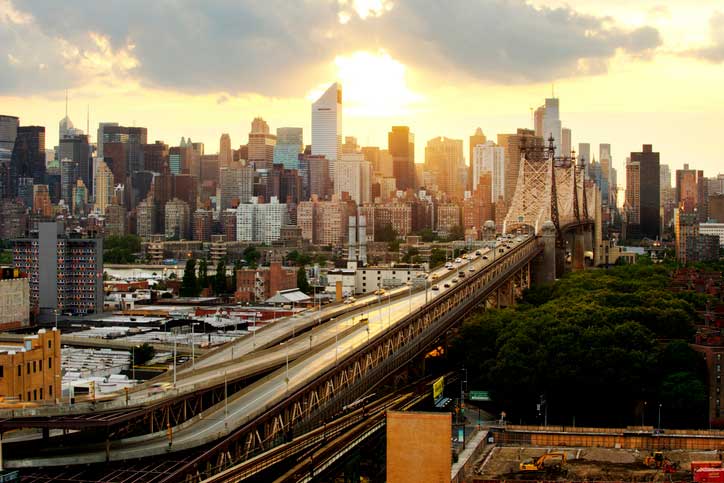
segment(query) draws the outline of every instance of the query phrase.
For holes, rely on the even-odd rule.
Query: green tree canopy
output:
[[[303,266],[298,268],[297,273],[297,288],[306,294],[309,294],[312,290],[312,289],[307,279],[306,272],[305,268]]]
[[[189,259],[186,264],[180,290],[180,295],[183,297],[194,297],[199,294],[199,290],[197,280],[195,267],[196,263],[195,259]]]

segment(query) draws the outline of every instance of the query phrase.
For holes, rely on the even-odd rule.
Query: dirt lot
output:
[[[547,448],[497,447],[492,450],[489,457],[481,459],[476,468],[476,478],[481,479],[522,480],[595,481],[635,481],[640,482],[691,481],[690,462],[704,460],[720,460],[720,455],[714,451],[705,452],[673,451],[664,452],[665,456],[680,467],[676,473],[668,475],[657,469],[651,469],[644,465],[643,460],[648,453],[634,450],[594,448]],[[519,472],[519,463],[530,458],[536,458],[548,452],[566,452],[567,463],[562,470],[549,470],[541,472]]]

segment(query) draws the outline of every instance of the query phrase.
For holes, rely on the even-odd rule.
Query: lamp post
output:
[[[408,283],[408,294],[409,308],[408,313],[411,313],[412,311],[412,283],[410,280]]]
[[[198,324],[192,322],[191,327],[191,341],[192,361],[192,371],[196,370],[195,369],[195,347],[194,330],[194,326]]]
[[[391,324],[391,297],[389,291],[387,293],[388,301],[388,305],[387,303],[388,309],[388,329],[390,328]]]
[[[658,427],[659,433],[661,430],[661,411],[662,405],[660,402],[658,405]]]
[[[641,422],[642,429],[645,425],[645,412],[647,404],[646,400],[645,402],[644,400],[644,404],[641,417],[642,423]]]
[[[175,331],[173,332],[174,336],[173,355],[173,387],[176,388],[177,376],[176,372],[177,346],[177,340]]]

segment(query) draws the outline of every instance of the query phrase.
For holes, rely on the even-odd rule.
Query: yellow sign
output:
[[[444,386],[444,377],[440,377],[440,378],[436,380],[433,384],[433,399],[436,401],[441,397],[443,392]]]

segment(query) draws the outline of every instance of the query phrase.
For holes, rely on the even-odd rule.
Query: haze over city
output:
[[[454,2],[371,0],[289,2],[125,2],[107,5],[89,1],[0,1],[0,102],[6,111],[22,112],[24,123],[53,126],[65,111],[65,89],[69,90],[71,119],[84,128],[88,106],[91,125],[112,119],[125,125],[149,125],[149,138],[175,142],[184,135],[213,147],[221,132],[230,132],[233,146],[243,143],[252,118],[261,115],[274,127],[285,125],[302,126],[309,144],[309,101],[335,77],[345,87],[344,134],[357,136],[361,145],[383,145],[389,125],[410,125],[416,136],[417,162],[423,159],[424,140],[440,135],[465,139],[479,126],[488,137],[532,124],[531,111],[555,90],[565,124],[573,130],[573,142],[612,143],[614,167],[622,173],[627,152],[640,148],[640,137],[650,140],[662,153],[662,161],[675,169],[689,162],[712,174],[722,159],[716,142],[718,126],[724,115],[724,68],[724,37],[721,6],[716,0],[684,1],[614,1]],[[57,145],[55,130],[48,130],[48,146]]]

